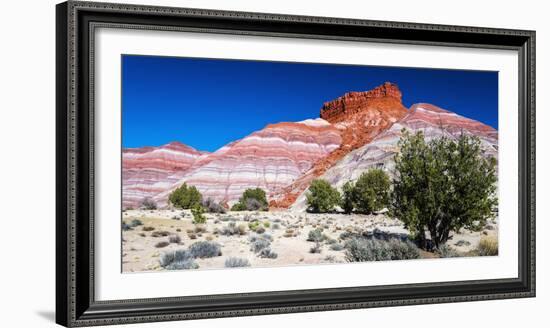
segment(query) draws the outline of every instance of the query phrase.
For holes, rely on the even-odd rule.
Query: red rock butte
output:
[[[385,83],[369,91],[359,92],[349,92],[338,98],[324,103],[319,116],[331,123],[335,123],[347,120],[352,116],[374,106],[380,106],[388,108],[393,105],[397,105],[397,107],[402,107],[402,94],[397,85],[386,81]]]

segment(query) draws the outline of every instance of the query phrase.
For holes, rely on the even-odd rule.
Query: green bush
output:
[[[354,185],[352,182],[348,181],[344,185],[342,189],[342,199],[341,206],[345,213],[348,214],[352,213],[355,207],[356,202],[355,195],[356,195]]]
[[[414,234],[423,248],[427,245],[425,230],[429,231],[433,243],[437,249],[446,243],[452,232],[457,232],[462,228],[474,231],[481,231],[489,218],[493,217],[492,209],[497,205],[496,192],[496,161],[493,157],[487,158],[482,153],[480,140],[476,137],[462,135],[456,140],[443,137],[426,142],[421,131],[413,135],[404,130],[399,145],[400,151],[395,158],[397,175],[393,187],[391,210],[392,214],[405,223],[406,228]]]
[[[338,205],[341,201],[341,197],[339,192],[329,184],[326,180],[321,179],[313,180],[310,186],[306,195],[307,203],[308,207],[308,211],[316,213],[324,213],[332,211],[336,205]]]
[[[260,188],[256,188],[252,189],[246,189],[243,194],[239,199],[238,203],[234,204],[231,209],[233,211],[241,211],[245,210],[252,211],[258,211],[256,210],[267,211],[268,209],[268,204],[265,191]]]
[[[173,205],[178,208],[186,209],[190,209],[198,205],[201,205],[202,200],[202,196],[195,186],[189,186],[189,188],[185,182],[184,184],[172,191],[169,196],[169,202]]]
[[[200,205],[195,205],[191,210],[193,217],[193,223],[196,224],[202,224],[206,223],[207,218],[203,215],[205,211],[204,212],[204,208]]]
[[[341,205],[345,213],[349,214],[354,210],[363,213],[369,214],[382,209],[388,206],[390,201],[390,178],[385,172],[379,169],[371,169],[363,174],[362,173],[356,183],[348,182],[344,185],[342,190],[343,194]]]
[[[409,241],[403,241],[396,239],[390,239],[390,241],[374,239],[355,238],[346,242],[345,247],[345,254],[347,261],[352,262],[378,261],[393,260],[416,259],[420,258],[419,250],[414,244]]]

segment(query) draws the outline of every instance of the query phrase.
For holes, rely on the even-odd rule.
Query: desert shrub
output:
[[[181,270],[198,269],[199,265],[193,260],[195,259],[186,259],[188,260],[177,261],[172,263],[165,267],[168,270]]]
[[[173,220],[181,220],[181,218],[179,216],[175,215],[170,218]]]
[[[221,229],[219,232],[222,235],[230,236],[235,235],[242,235],[246,234],[246,225],[242,224],[237,226],[236,222],[229,222],[229,224]]]
[[[150,235],[153,237],[165,237],[169,235],[170,233],[167,231],[155,231]]]
[[[146,231],[146,232],[155,230],[155,228],[150,226],[144,226],[142,229],[142,231]]]
[[[197,206],[201,205],[202,196],[195,186],[189,186],[185,183],[173,191],[169,194],[169,202],[177,208],[187,209],[191,209]]]
[[[272,239],[274,238],[270,235],[266,233],[260,235],[255,233],[249,236],[249,240],[250,242],[254,242],[259,239],[264,239],[270,241],[274,240]]]
[[[149,210],[156,210],[157,208],[157,203],[152,199],[148,197],[146,197],[141,201],[140,206],[142,209]]]
[[[497,205],[496,192],[496,159],[483,155],[480,138],[462,135],[456,140],[443,137],[426,142],[421,131],[413,135],[404,130],[399,145],[400,151],[395,157],[396,177],[393,188],[391,210],[392,214],[404,222],[406,228],[414,234],[423,248],[427,247],[425,230],[430,232],[432,241],[437,249],[448,241],[451,232],[457,232],[462,228],[474,231],[481,231],[486,224],[488,219],[494,216],[492,209]]]
[[[172,251],[162,254],[159,260],[162,267],[165,267],[174,262],[178,262],[190,259],[193,259],[193,255],[187,250],[181,249],[173,251]]]
[[[224,264],[226,268],[243,267],[248,267],[250,266],[250,262],[247,259],[234,257],[230,257],[226,259]]]
[[[275,230],[281,229],[280,228],[280,224],[279,223],[275,223],[272,225],[272,229]]]
[[[440,257],[445,258],[449,258],[458,257],[460,256],[456,250],[445,244],[443,245],[441,245],[437,251]]]
[[[191,210],[193,217],[193,223],[196,224],[202,224],[206,223],[207,218],[203,215],[204,213],[204,208],[200,205],[195,205]]]
[[[260,222],[258,221],[253,221],[248,224],[248,228],[252,231],[256,231],[256,229],[258,229],[260,225]]]
[[[147,210],[156,210],[158,207],[156,201],[148,197],[146,198],[144,198],[140,203],[140,208]]]
[[[220,203],[215,201],[211,198],[207,198],[207,199],[202,201],[201,204],[206,210],[207,212],[212,213],[219,213],[223,214],[227,212],[224,206]]]
[[[310,186],[306,195],[307,203],[308,207],[308,211],[316,213],[324,213],[332,211],[336,205],[340,204],[340,193],[334,188],[325,180],[317,179],[313,180]]]
[[[220,245],[216,243],[205,241],[196,242],[190,246],[189,250],[193,256],[193,257],[198,258],[209,258],[219,256],[223,255],[222,254]]]
[[[142,232],[143,233],[139,233],[139,236],[142,237],[146,237],[146,234]]]
[[[259,210],[266,211],[268,210],[268,204],[265,191],[260,188],[255,188],[253,189],[246,189],[243,194],[239,199],[238,203],[234,204],[231,210],[234,211],[242,211],[244,210],[255,211]]]
[[[262,249],[270,247],[271,243],[269,240],[262,238],[256,238],[251,244],[250,250],[256,253],[260,252]]]
[[[187,233],[188,237],[192,240],[195,240],[197,237],[195,233]]]
[[[321,253],[321,244],[318,242],[316,242],[314,246],[310,248],[310,253]]]
[[[162,248],[168,246],[170,243],[166,241],[162,241],[155,244],[156,249],[157,248]]]
[[[181,237],[179,235],[173,234],[175,235],[170,235],[169,237],[169,241],[170,243],[174,243],[179,244],[181,241]]]
[[[258,256],[262,258],[276,259],[278,256],[278,254],[274,252],[269,248],[264,248],[259,252]]]
[[[344,246],[338,243],[335,243],[330,245],[330,249],[334,251],[340,251],[344,249]]]
[[[414,244],[409,241],[402,241],[397,239],[383,240],[359,238],[355,238],[346,242],[345,246],[346,252],[345,251],[346,259],[350,262],[379,261],[390,260],[416,259],[421,257],[418,248]]]
[[[124,222],[122,222],[122,226],[121,226],[123,231],[128,231],[134,229],[131,227],[132,226]]]
[[[134,219],[130,222],[130,226],[133,227],[135,227],[143,225],[142,221],[138,219]]]
[[[307,241],[320,242],[324,241],[326,237],[323,233],[323,229],[319,228],[318,228],[311,230],[308,234],[308,236]]]
[[[480,256],[494,256],[498,255],[498,241],[496,237],[482,237],[479,242],[478,248],[477,249],[479,253]]]
[[[266,221],[263,222],[263,226],[266,228],[269,228],[271,226],[270,222],[266,220]]]
[[[255,232],[259,234],[263,234],[265,232],[265,228],[261,226],[260,226],[256,228]]]

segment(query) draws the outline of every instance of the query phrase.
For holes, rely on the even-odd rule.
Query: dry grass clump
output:
[[[482,237],[479,242],[478,248],[477,248],[480,256],[494,256],[498,255],[498,240],[495,236],[492,236],[488,237]]]

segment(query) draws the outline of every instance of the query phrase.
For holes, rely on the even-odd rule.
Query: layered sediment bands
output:
[[[223,148],[197,161],[190,170],[166,177],[173,182],[175,176],[177,181],[154,197],[160,206],[165,206],[170,192],[175,188],[184,183],[196,186],[205,198],[209,197],[222,202],[230,204],[235,203],[247,188],[262,188],[269,194],[280,191],[283,187],[287,186],[310,169],[316,162],[325,157],[339,147],[342,140],[339,130],[327,122],[321,119],[292,123],[280,123],[271,125]]]
[[[287,208],[295,202],[298,196],[308,188],[312,180],[322,175],[346,155],[368,143],[407,114],[407,110],[400,101],[402,96],[397,85],[387,82],[373,90],[362,92],[351,92],[330,102],[326,102],[321,109],[320,117],[331,123],[340,131],[342,139],[341,145],[327,156],[321,159],[306,173],[279,192],[272,193],[272,200],[269,206]]]
[[[172,184],[169,177],[175,174],[180,174],[191,168],[198,159],[205,157],[208,153],[198,151],[193,148],[178,142],[174,142],[158,147],[150,147],[132,148],[124,149],[122,155],[122,180],[123,208],[137,207],[144,198],[151,197],[163,191]]]
[[[498,132],[493,128],[474,120],[469,119],[430,104],[417,104],[412,106],[408,114],[376,137],[369,143],[345,156],[335,165],[326,171],[321,177],[329,182],[340,190],[345,182],[357,180],[362,173],[372,168],[381,168],[392,176],[395,166],[394,157],[398,150],[398,142],[402,134],[402,128],[413,132],[422,131],[428,140],[444,136],[455,139],[463,134],[478,136],[481,141],[483,150],[486,155],[497,158],[498,152]],[[306,210],[305,192],[302,192],[291,208],[295,210]]]

